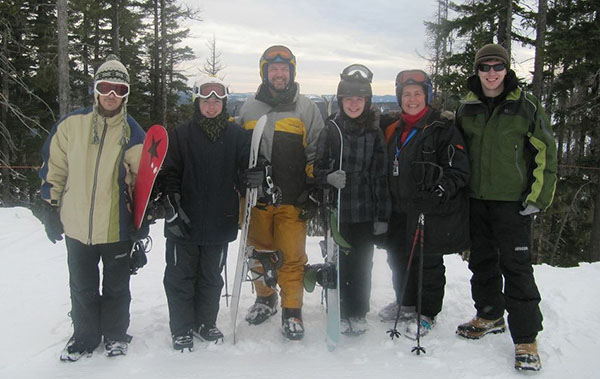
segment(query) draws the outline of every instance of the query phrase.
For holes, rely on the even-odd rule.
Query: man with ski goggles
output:
[[[240,111],[239,121],[247,129],[253,129],[260,118],[265,115],[267,120],[261,140],[259,162],[271,162],[273,183],[281,189],[282,197],[281,204],[277,207],[268,204],[252,210],[247,242],[258,250],[280,250],[283,255],[283,265],[278,273],[278,284],[281,289],[282,331],[287,339],[297,340],[304,337],[304,328],[301,312],[303,295],[303,275],[307,257],[305,249],[306,235],[306,221],[299,218],[307,197],[308,181],[311,180],[318,136],[323,128],[323,119],[317,106],[308,98],[300,94],[299,85],[295,82],[296,59],[290,49],[281,45],[275,45],[266,49],[259,60],[259,71],[262,82],[255,96],[247,99]],[[261,324],[278,311],[278,296],[275,290],[258,281],[255,283],[257,298],[245,319],[252,325]]]
[[[102,80],[95,82],[94,88],[95,94],[99,96],[108,96],[111,94],[119,98],[123,98],[129,95],[129,85],[125,83],[115,83],[108,81]]]
[[[94,78],[94,105],[65,115],[53,128],[42,150],[43,166],[39,174],[42,180],[41,195],[45,205],[44,224],[49,240],[54,243],[65,238],[70,281],[71,317],[74,330],[60,357],[61,361],[73,362],[94,352],[97,345],[104,341],[104,355],[111,357],[126,354],[132,337],[127,334],[130,321],[130,269],[137,264],[131,256],[133,242],[130,233],[133,220],[129,206],[141,155],[144,132],[138,123],[127,113],[126,104],[130,89],[128,71],[115,55],[110,55],[96,71]],[[98,264],[101,259],[103,263],[103,279],[101,283]]]

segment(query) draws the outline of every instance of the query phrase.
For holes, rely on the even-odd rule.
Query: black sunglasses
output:
[[[486,64],[480,64],[478,68],[478,70],[484,72],[488,72],[492,69],[497,72],[501,71],[506,69],[506,65],[504,63],[501,63],[492,65]]]

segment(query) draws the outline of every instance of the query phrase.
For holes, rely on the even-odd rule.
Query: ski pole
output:
[[[425,218],[423,212],[419,216],[418,224],[418,228],[420,236],[420,251],[419,264],[418,283],[417,306],[417,337],[416,335],[417,345],[410,351],[416,353],[416,355],[420,355],[421,352],[425,354],[426,352],[424,348],[420,344],[421,319],[422,289],[423,276],[424,246],[424,228]]]
[[[222,296],[226,298],[226,304],[227,308],[229,306],[229,302],[228,301],[230,296],[231,296],[228,292],[228,283],[227,264],[227,260],[228,244],[225,244],[222,250],[223,255],[224,259],[224,269],[225,289],[225,295]]]
[[[401,287],[399,288],[400,296],[398,304],[398,309],[393,328],[388,330],[387,332],[392,340],[395,338],[401,336],[397,329],[401,308],[407,285],[413,258],[419,234],[419,225],[418,223],[415,232],[407,266],[404,276],[402,280]]]

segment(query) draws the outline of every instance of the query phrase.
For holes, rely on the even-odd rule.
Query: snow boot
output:
[[[418,325],[416,316],[410,320],[406,328],[405,332],[405,336],[410,339],[417,340],[417,333],[419,333],[419,336],[422,337],[426,335],[430,332],[433,327],[435,323],[435,319],[427,316],[421,315],[421,326],[418,332]]]
[[[222,332],[217,328],[215,324],[210,325],[206,325],[203,324],[193,330],[193,335],[205,342],[213,342],[216,344],[223,343],[224,337]]]
[[[395,322],[398,314],[398,305],[396,302],[392,302],[379,311],[378,315],[381,322]],[[398,320],[400,322],[405,322],[410,320],[416,317],[416,306],[404,306],[404,305],[400,307],[400,312]]]
[[[173,348],[182,352],[183,353],[185,349],[186,349],[191,352],[193,351],[193,345],[194,347],[193,338],[193,333],[190,329],[190,331],[184,334],[175,336],[174,334],[172,338],[173,342]]]
[[[348,319],[341,319],[340,322],[340,333],[343,334],[352,334],[351,331],[350,324]]]
[[[301,309],[293,308],[283,308],[282,313],[282,332],[285,337],[290,340],[301,340],[304,336],[304,328],[301,313]]]
[[[128,346],[132,339],[132,336],[126,334],[124,338],[120,341],[114,340],[104,337],[105,354],[107,357],[111,357],[125,355],[127,354]]]
[[[472,320],[466,323],[462,324],[457,327],[456,334],[462,337],[469,339],[479,339],[487,334],[494,333],[492,334],[503,333],[506,329],[505,322],[503,316],[495,320],[490,320],[475,316]]]
[[[350,317],[348,321],[349,321],[351,332],[353,334],[359,335],[365,333],[368,327],[366,319],[363,317]]]
[[[531,343],[515,344],[515,369],[522,371],[541,371],[541,361],[538,352],[537,346],[537,342],[535,341]]]
[[[72,336],[67,343],[60,356],[60,360],[64,362],[74,362],[78,360],[84,356],[91,357],[95,348],[88,347],[86,343],[78,339],[76,340],[74,336]]]
[[[277,312],[278,296],[275,291],[271,296],[265,297],[257,296],[255,303],[249,308],[248,313],[245,318],[248,323],[252,325],[258,325],[262,323]]]

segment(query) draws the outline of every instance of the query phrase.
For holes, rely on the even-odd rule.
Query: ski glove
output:
[[[433,193],[439,198],[439,203],[441,204],[446,203],[449,197],[449,192],[443,184],[439,184],[433,189]]]
[[[42,206],[44,208],[43,213],[43,222],[48,239],[54,244],[58,241],[63,240],[63,235],[64,231],[62,223],[60,219],[59,208],[51,205],[45,201],[43,201]]]
[[[341,189],[345,187],[346,181],[346,175],[345,171],[341,170],[337,170],[327,175],[326,179],[327,183],[334,187],[338,189]]]
[[[417,191],[415,196],[412,201],[413,205],[415,209],[418,213],[424,212],[428,213],[432,211],[442,203],[442,197],[434,192],[430,191]]]
[[[263,185],[265,178],[265,168],[261,166],[256,167],[247,169],[241,174],[241,181],[244,186],[248,188],[257,188]]]
[[[138,270],[144,266],[145,266],[147,262],[147,258],[146,253],[148,248],[148,244],[143,241],[136,241],[133,245],[130,258],[130,275],[136,275]]]
[[[169,232],[175,236],[181,238],[188,238],[190,237],[189,233],[191,225],[190,219],[188,217],[181,207],[180,201],[181,197],[180,193],[169,193],[166,198],[165,215],[166,227]]]
[[[526,216],[531,215],[540,212],[540,209],[534,205],[531,204],[527,204],[523,210],[519,211],[519,214],[523,216]]]

